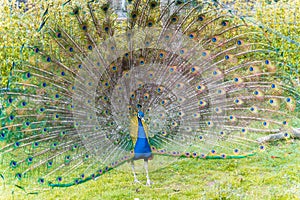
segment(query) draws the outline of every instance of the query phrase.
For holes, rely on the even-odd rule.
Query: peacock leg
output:
[[[144,166],[145,168],[147,181],[146,185],[149,186],[151,185],[151,183],[148,171],[148,160],[145,160],[144,162]]]
[[[134,177],[134,183],[140,183],[140,182],[137,178],[134,167],[134,161],[131,161],[131,164]]]

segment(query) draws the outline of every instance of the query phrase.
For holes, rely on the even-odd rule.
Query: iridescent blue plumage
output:
[[[143,126],[144,114],[142,111],[138,111],[137,117],[138,119],[138,136],[134,149],[134,160],[139,159],[145,159],[145,160],[151,157],[152,155],[151,149],[150,146],[147,135],[146,136],[145,130]]]

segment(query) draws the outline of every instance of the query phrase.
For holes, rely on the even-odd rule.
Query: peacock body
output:
[[[148,160],[163,156],[192,158],[199,159],[218,158],[222,159],[246,157],[265,150],[266,146],[256,140],[267,135],[281,133],[287,138],[292,134],[292,124],[299,119],[299,102],[299,94],[281,74],[280,64],[275,59],[278,54],[261,28],[247,23],[244,19],[227,10],[217,1],[173,1],[169,3],[151,0],[143,1],[128,1],[127,11],[122,13],[126,18],[114,15],[113,5],[109,2],[90,1],[83,7],[69,1],[63,6],[71,13],[66,17],[72,18],[73,22],[63,27],[56,22],[59,18],[48,19],[48,12],[43,16],[39,31],[51,37],[51,44],[38,41],[32,45],[32,53],[28,61],[14,68],[8,90],[2,93],[4,100],[1,116],[0,148],[3,170],[0,175],[5,181],[21,185],[26,183],[58,187],[75,185],[94,179],[124,163],[140,159],[145,159],[147,174],[147,183],[151,184],[148,175]]]

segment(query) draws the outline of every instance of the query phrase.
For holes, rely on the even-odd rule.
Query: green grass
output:
[[[68,188],[45,188],[37,194],[27,194],[22,190],[16,187],[3,186],[2,182],[0,183],[1,199],[103,199],[133,199],[137,198],[141,199],[252,199],[300,199],[300,141],[296,141],[289,143],[281,142],[270,145],[267,151],[249,158],[233,160],[204,160],[182,159],[166,167],[151,172],[150,176],[154,184],[150,187],[145,186],[146,179],[144,173],[139,173],[138,176],[142,184],[134,184],[131,171],[115,170],[94,181],[90,181],[80,185]],[[275,156],[280,158],[271,158]]]

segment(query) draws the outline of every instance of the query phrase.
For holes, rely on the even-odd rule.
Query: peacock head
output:
[[[144,114],[141,110],[142,106],[141,104],[137,104],[138,114],[137,113],[138,118],[143,119],[144,118]]]
[[[138,118],[143,119],[144,119],[144,113],[142,111],[138,111]]]

